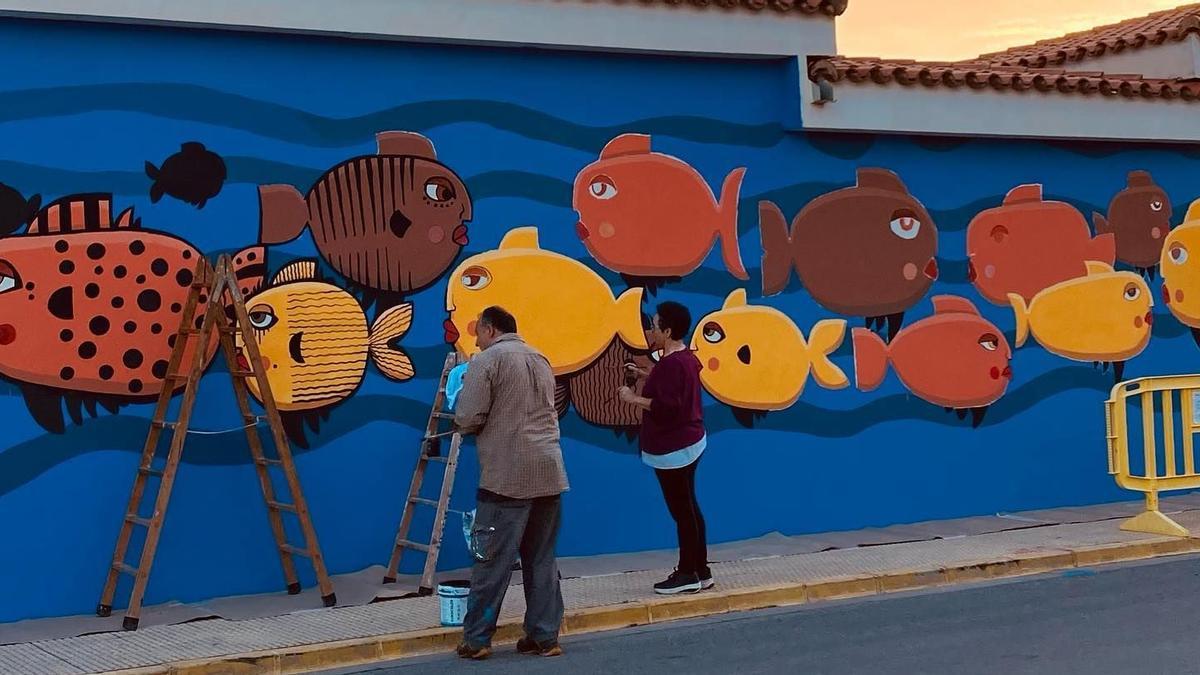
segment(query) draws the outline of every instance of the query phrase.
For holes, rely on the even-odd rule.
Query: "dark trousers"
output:
[[[555,550],[561,515],[561,498],[556,496],[527,500],[511,499],[480,492],[473,529],[479,551],[473,567],[467,613],[464,622],[464,641],[473,648],[490,646],[504,598],[509,587],[514,563],[520,557],[526,603],[525,634],[541,644],[557,641],[564,611]]]
[[[705,575],[709,574],[707,557],[706,528],[704,519],[697,501],[695,487],[695,473],[700,460],[698,459],[686,467],[678,469],[656,469],[655,472],[671,515],[676,523],[680,550],[678,568],[681,572]]]

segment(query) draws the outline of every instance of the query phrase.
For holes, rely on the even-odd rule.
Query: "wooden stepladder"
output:
[[[410,485],[393,549],[383,583],[394,583],[396,579],[404,551],[408,549],[423,552],[426,557],[418,591],[422,595],[432,595],[434,576],[443,536],[443,532],[463,438],[453,426],[453,414],[444,410],[449,372],[461,362],[459,356],[452,352],[446,359]],[[433,523],[428,545],[409,539],[415,509],[418,505],[435,508]],[[420,496],[425,474],[431,461],[445,464],[439,496],[437,501]],[[444,455],[440,453],[441,439],[451,438],[448,452]],[[448,431],[440,431],[442,420],[452,420]]]
[[[212,270],[202,256],[198,263],[182,315],[163,385],[147,437],[97,612],[98,616],[110,617],[120,574],[128,574],[135,580],[123,624],[125,630],[137,630],[143,601],[175,478],[179,466],[200,381],[215,332],[231,376],[235,396],[243,419],[248,445],[260,482],[289,594],[298,594],[301,589],[293,560],[294,555],[311,558],[324,604],[329,607],[337,602],[319,547],[290,450],[229,256],[222,255]],[[250,408],[247,380],[255,377],[276,452],[276,458],[266,457],[257,429],[259,419]],[[305,541],[303,548],[288,544],[282,516],[283,511],[296,515]],[[147,529],[137,567],[125,562],[134,527]],[[269,469],[279,467],[284,474],[292,501],[288,504],[277,499]],[[151,515],[141,516],[142,497],[151,478],[159,478]],[[170,429],[171,439],[165,462],[159,469],[153,467],[158,444],[164,429]],[[165,420],[174,391],[181,381],[185,383],[177,421]],[[234,336],[241,332],[244,356],[251,370],[238,366]],[[201,295],[208,295],[207,307],[200,327],[196,328],[195,317]],[[189,340],[195,340],[189,363],[184,363]],[[233,321],[225,312],[226,304],[233,309]]]

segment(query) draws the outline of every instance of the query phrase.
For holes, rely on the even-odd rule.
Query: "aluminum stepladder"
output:
[[[395,582],[405,549],[423,552],[426,558],[418,590],[419,595],[432,595],[434,575],[443,537],[443,533],[463,438],[453,427],[453,414],[444,410],[447,384],[451,370],[462,362],[457,353],[452,351],[446,358],[407,495],[398,531],[384,579],[385,584]],[[409,539],[414,512],[417,505],[435,508],[434,519],[428,545]],[[419,496],[430,462],[444,463],[444,468],[439,496],[436,501]],[[443,455],[440,451],[442,438],[450,438],[449,450]],[[448,431],[440,431],[442,420],[452,420]]]
[[[229,256],[223,254],[212,269],[203,257],[198,261],[154,414],[97,611],[98,616],[109,617],[121,573],[135,578],[123,624],[124,630],[136,630],[149,577],[188,432],[189,423],[214,332],[231,375],[234,392],[244,424],[249,449],[260,482],[289,594],[298,594],[301,590],[292,556],[310,557],[324,604],[328,607],[337,603],[301,488],[292,456]],[[258,418],[250,407],[247,379],[255,377],[277,457],[267,458],[257,430]],[[296,515],[305,541],[303,549],[288,543],[282,515],[283,511]],[[147,528],[137,568],[127,564],[126,559],[134,527]],[[269,469],[278,467],[283,471],[292,501],[288,504],[277,499]],[[153,467],[158,443],[164,429],[170,429],[171,440],[165,463],[158,470]],[[151,477],[159,479],[151,515],[140,516],[144,492]],[[185,383],[177,421],[166,420],[171,400],[180,380]],[[243,354],[251,369],[246,370],[237,364],[234,335],[241,332]],[[199,328],[194,321],[201,295],[207,295],[207,308]],[[184,363],[188,340],[195,340],[190,363]],[[225,302],[233,309],[233,320],[225,313]]]

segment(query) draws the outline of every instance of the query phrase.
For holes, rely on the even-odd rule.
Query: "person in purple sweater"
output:
[[[649,372],[626,363],[627,370],[647,379],[640,397],[629,386],[619,389],[619,399],[644,409],[640,437],[642,461],[654,469],[671,515],[676,522],[680,552],[678,567],[667,579],[654,585],[654,592],[661,594],[696,592],[713,586],[714,582],[708,565],[705,522],[696,498],[695,481],[696,469],[706,445],[706,433],[703,422],[700,374],[702,365],[684,342],[691,326],[691,315],[684,306],[674,302],[664,302],[658,306],[647,336],[651,348],[660,352],[660,362]]]

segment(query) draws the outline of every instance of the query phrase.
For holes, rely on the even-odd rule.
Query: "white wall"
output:
[[[1193,34],[1182,41],[1169,43],[1116,53],[1107,53],[1103,56],[1051,67],[1059,69],[1093,72],[1097,71],[1115,74],[1139,74],[1153,78],[1178,78],[1194,77],[1200,74],[1200,38]]]

